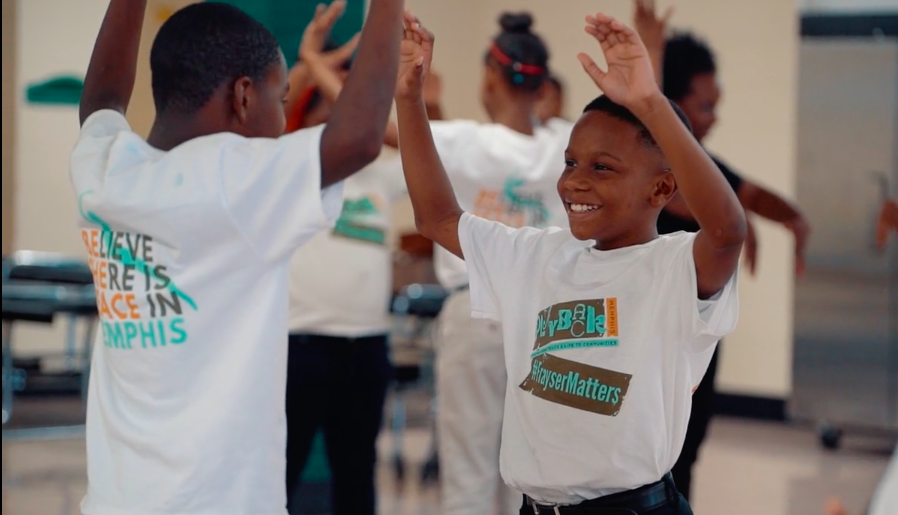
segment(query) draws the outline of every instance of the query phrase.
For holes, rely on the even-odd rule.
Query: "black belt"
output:
[[[617,493],[582,502],[576,505],[562,506],[540,503],[525,496],[525,502],[532,508],[535,515],[639,515],[654,510],[667,504],[674,505],[679,502],[679,494],[674,485],[671,474],[667,474],[660,481],[631,490]]]

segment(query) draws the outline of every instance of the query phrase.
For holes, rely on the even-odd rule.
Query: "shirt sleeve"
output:
[[[514,229],[503,224],[464,213],[459,222],[459,239],[468,270],[472,317],[500,320],[503,296],[514,295],[515,288],[511,288],[511,282],[520,277],[526,267],[530,272],[525,277],[533,277],[534,260],[536,254],[533,250],[542,231],[529,227]]]
[[[739,304],[737,283],[738,271],[737,269],[723,288],[709,299],[703,300],[698,298],[697,276],[693,251],[696,233],[684,233],[670,238],[672,263],[674,268],[669,275],[679,304],[685,307],[684,319],[689,322],[684,326],[688,334],[684,334],[684,340],[689,342],[692,351],[703,352],[735,329],[738,320]]]
[[[114,136],[122,131],[131,132],[131,129],[125,117],[120,112],[109,109],[103,109],[93,113],[86,119],[81,128],[79,143],[94,138],[104,138]]]
[[[288,134],[277,139],[261,139],[233,138],[224,144],[219,155],[222,187],[226,205],[233,222],[257,253],[266,261],[274,261],[287,257],[317,233],[331,226],[339,215],[342,207],[342,183],[321,189],[320,140],[324,125]]]
[[[99,163],[107,163],[109,154],[117,136],[122,133],[132,133],[131,129],[125,117],[117,111],[105,109],[94,112],[86,119],[82,125],[78,140],[72,152],[70,164],[70,173],[77,190],[79,182],[86,178],[85,175],[96,175],[101,171],[97,169]]]

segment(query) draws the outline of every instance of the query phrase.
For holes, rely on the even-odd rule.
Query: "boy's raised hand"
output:
[[[601,70],[591,57],[584,53],[578,54],[578,58],[586,71],[603,93],[615,102],[628,108],[635,113],[641,112],[648,102],[660,94],[648,52],[636,32],[619,21],[601,12],[593,16],[587,16],[585,31],[598,41],[604,54],[608,67],[607,71]]]
[[[403,37],[400,48],[400,58],[396,94],[396,98],[413,99],[421,97],[425,79],[431,64],[434,39],[433,34],[423,27],[415,16],[406,10],[403,21]]]
[[[663,56],[665,47],[667,28],[668,23],[673,13],[673,6],[669,7],[661,17],[657,14],[655,0],[634,0],[634,27],[646,48],[649,54],[655,74],[656,80],[659,84],[663,84]]]
[[[345,12],[346,0],[337,0],[328,5],[321,4],[317,5],[315,14],[312,20],[306,27],[303,33],[299,49],[299,59],[305,61],[320,55],[329,57],[334,61],[333,65],[336,66],[348,59],[356,49],[360,34],[357,34],[340,48],[326,54],[321,54],[330,33],[336,23]]]
[[[659,17],[655,4],[655,0],[634,0],[634,27],[651,55],[653,51],[663,51],[665,41],[667,25],[673,13],[673,7],[668,7],[664,14]]]

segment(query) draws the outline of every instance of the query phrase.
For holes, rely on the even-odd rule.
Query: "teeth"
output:
[[[571,211],[576,212],[585,212],[592,211],[598,209],[598,206],[593,205],[581,204],[570,204]]]

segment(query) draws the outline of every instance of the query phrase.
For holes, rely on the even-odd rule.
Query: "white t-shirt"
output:
[[[673,467],[682,448],[691,408],[691,392],[708,367],[717,340],[734,329],[738,314],[736,275],[712,301],[698,301],[692,246],[696,235],[687,233],[662,236],[646,244],[607,251],[593,249],[591,241],[578,241],[567,229],[514,229],[464,213],[459,226],[459,239],[468,265],[473,316],[501,319],[508,375],[500,461],[501,474],[507,483],[539,501],[571,504],[656,482]]]
[[[81,508],[86,515],[281,515],[285,513],[285,401],[287,342],[288,260],[297,247],[331,224],[341,209],[341,186],[320,190],[320,127],[275,139],[249,139],[226,133],[193,139],[166,153],[153,148],[131,130],[121,114],[106,109],[88,117],[71,159],[71,176],[83,219],[80,225],[97,288],[100,321],[92,359],[87,418],[88,491]]]
[[[574,122],[558,117],[554,117],[549,119],[545,123],[545,127],[560,134],[564,134],[569,137],[574,124]]]
[[[344,182],[344,200],[342,213],[333,230],[320,233],[293,255],[291,263],[289,328],[292,333],[305,333],[352,338],[389,333],[389,305],[392,287],[391,276],[391,250],[386,239],[391,219],[390,204],[407,193],[399,155],[392,153],[379,159]]]
[[[893,515],[898,512],[898,447],[897,445],[888,466],[878,486],[870,506],[869,515]]]
[[[483,218],[499,221],[513,227],[532,226],[536,227],[567,226],[568,222],[564,206],[557,192],[557,182],[564,167],[564,154],[570,135],[570,130],[564,131],[560,126],[552,130],[541,127],[536,128],[533,135],[526,135],[499,124],[482,124],[472,121],[457,120],[431,122],[435,144],[461,208]],[[434,247],[434,263],[436,275],[443,287],[452,290],[468,284],[467,270],[463,261],[439,246]]]

